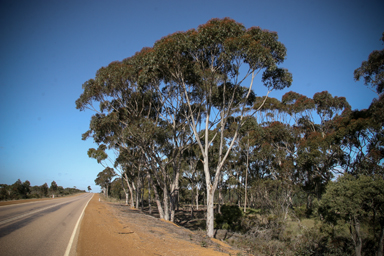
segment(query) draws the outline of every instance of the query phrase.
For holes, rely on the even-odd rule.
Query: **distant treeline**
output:
[[[58,186],[56,182],[52,181],[50,186],[46,183],[40,186],[31,186],[29,181],[22,182],[19,178],[14,184],[10,185],[4,184],[0,184],[0,200],[12,200],[33,198],[37,198],[52,197],[53,195],[56,197],[60,196],[64,196],[72,194],[85,192],[85,190],[80,190],[75,187],[71,188],[63,188],[62,186]]]

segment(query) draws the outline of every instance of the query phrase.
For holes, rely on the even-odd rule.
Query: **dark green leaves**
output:
[[[375,49],[369,56],[367,61],[363,61],[361,67],[360,67],[354,71],[354,77],[357,82],[362,78],[364,79],[364,84],[371,87],[376,90],[377,94],[382,94],[384,91],[384,50],[379,51]],[[384,32],[381,39],[384,43]]]
[[[263,81],[265,86],[270,90],[276,89],[279,90],[286,88],[290,86],[293,80],[292,78],[292,74],[287,71],[286,69],[276,68],[276,69],[264,71],[262,79]]]

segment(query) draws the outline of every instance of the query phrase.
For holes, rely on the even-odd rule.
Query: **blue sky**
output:
[[[0,125],[0,183],[13,184],[17,179],[28,180],[34,185],[50,184],[54,179],[60,186],[86,189],[89,184],[97,192],[94,180],[103,167],[87,156],[88,148],[97,146],[90,141],[81,141],[81,134],[87,131],[92,112],[80,112],[75,107],[75,102],[82,92],[82,83],[94,77],[97,70],[115,60],[121,60],[132,55],[143,47],[153,46],[154,42],[162,37],[177,31],[184,31],[205,23],[212,18],[230,17],[246,27],[256,26],[278,32],[279,40],[287,47],[287,58],[283,65],[293,74],[293,84],[289,89],[270,94],[280,99],[283,94],[291,90],[312,97],[314,93],[326,90],[334,96],[344,96],[354,109],[366,109],[376,95],[359,82],[353,81],[353,71],[360,66],[372,51],[384,47],[380,40],[384,27],[384,1],[363,0],[359,1],[325,0],[320,1],[298,0],[244,1],[240,0],[200,1],[129,1],[71,1],[28,1],[0,0],[0,7]]]

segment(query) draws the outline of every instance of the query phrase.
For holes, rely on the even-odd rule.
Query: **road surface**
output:
[[[57,256],[66,255],[75,255],[76,251],[76,239],[74,229],[76,232],[78,223],[86,206],[93,194],[87,193],[78,196],[41,201],[10,205],[0,206],[0,253],[2,256],[9,255],[53,255]]]

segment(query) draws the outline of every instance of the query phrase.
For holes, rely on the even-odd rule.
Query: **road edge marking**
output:
[[[93,198],[94,194],[94,192],[92,196],[87,203],[83,209],[83,210],[77,222],[73,231],[70,239],[65,252],[64,256],[69,256],[70,251],[72,247],[73,241],[77,231],[78,227],[83,216],[86,208],[92,198]]]
[[[47,207],[41,208],[40,208],[36,210],[19,215],[0,221],[0,226],[2,225],[6,225],[10,222],[14,221],[27,216],[32,215],[39,212],[52,208],[58,206],[75,201],[76,200],[71,200],[73,201],[67,201],[58,203]],[[51,200],[50,202],[52,202]]]

